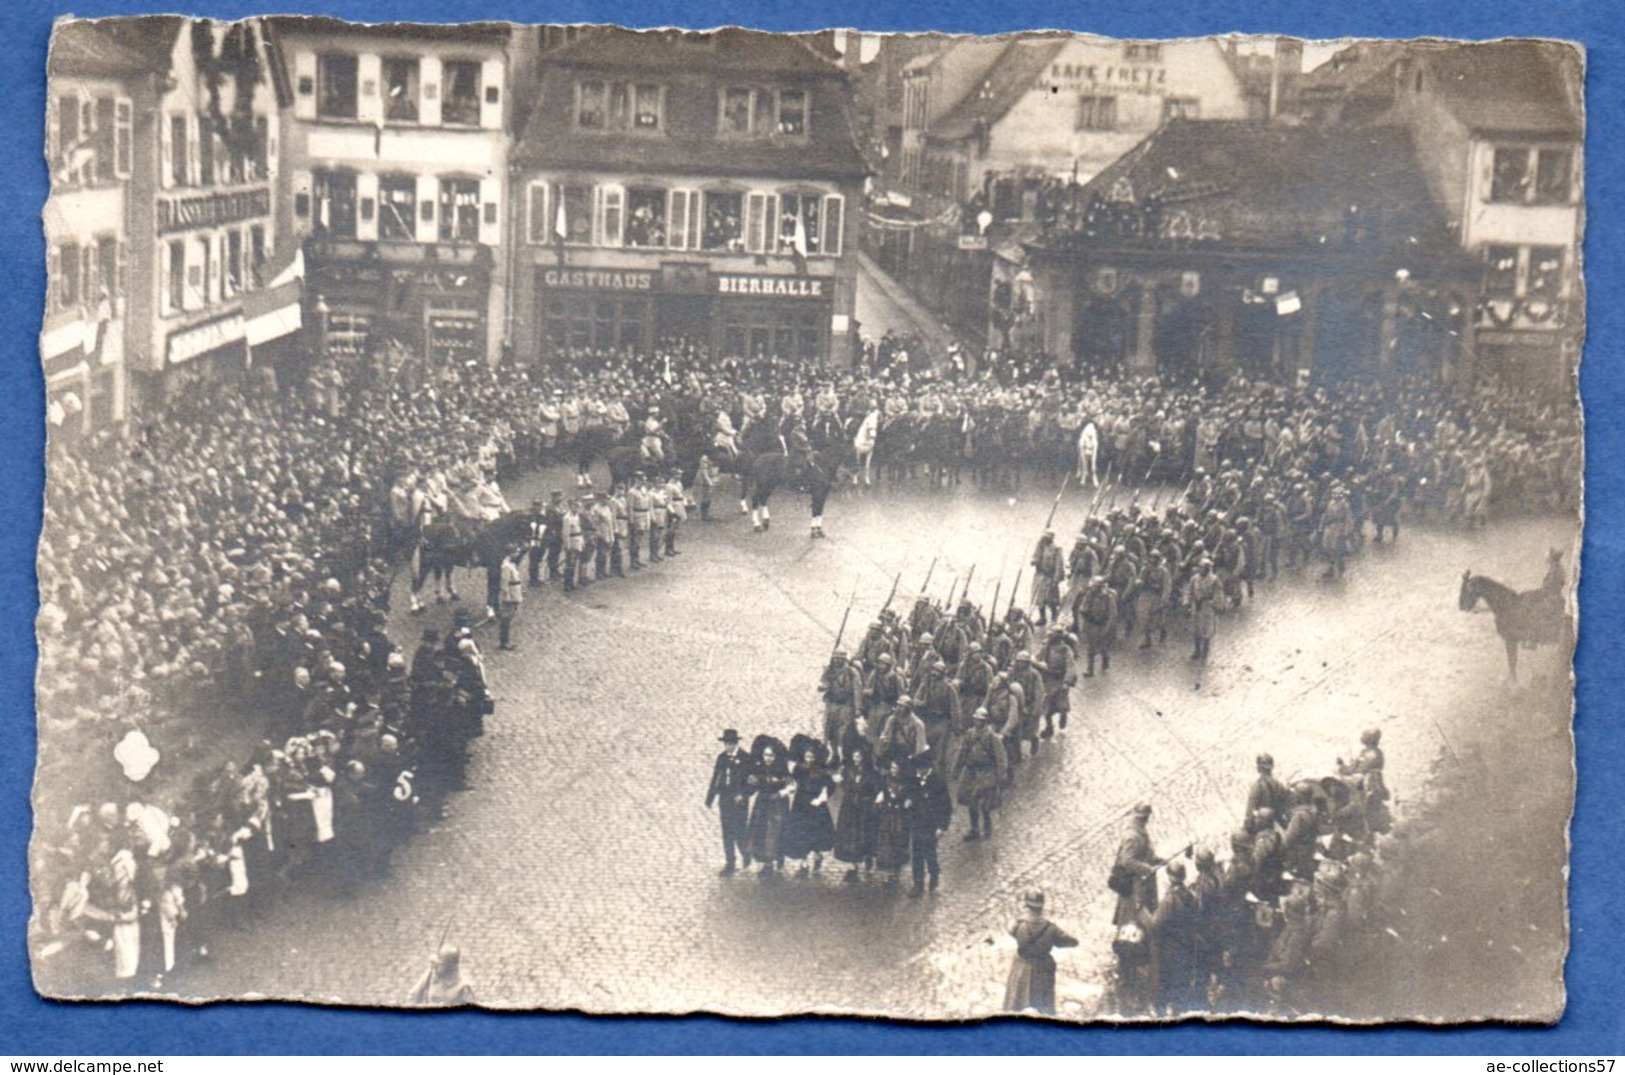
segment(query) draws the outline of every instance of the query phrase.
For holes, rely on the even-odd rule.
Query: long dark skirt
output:
[[[839,861],[855,865],[862,865],[873,858],[875,846],[875,816],[871,790],[863,789],[843,796],[835,833],[834,854]]]
[[[784,823],[780,846],[783,854],[790,859],[802,859],[815,852],[827,852],[833,848],[835,840],[835,828],[828,805],[791,808]]]

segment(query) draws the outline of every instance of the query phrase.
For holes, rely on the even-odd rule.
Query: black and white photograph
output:
[[[1565,40],[1318,40],[1265,34],[1134,40],[1039,30],[997,36],[598,25],[374,24],[270,13],[237,21],[162,15],[57,21],[47,60],[46,168],[44,321],[45,493],[37,556],[37,736],[26,943],[35,989],[46,998],[745,1016],[842,1015],[944,1023],[1014,1016],[1077,1023],[1225,1020],[1552,1024],[1564,1015],[1583,450],[1585,50]]]

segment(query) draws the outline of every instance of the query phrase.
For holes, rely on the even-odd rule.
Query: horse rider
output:
[[[740,391],[740,410],[742,417],[738,435],[742,437],[752,424],[765,420],[768,414],[768,406],[765,396],[761,391],[743,387]]]
[[[641,442],[642,453],[645,460],[663,466],[665,462],[664,437],[664,428],[659,406],[655,405],[650,408],[643,424],[643,434]]]
[[[729,458],[737,460],[739,455],[738,440],[739,435],[734,428],[731,418],[726,410],[719,410],[715,419],[714,428],[713,447],[722,452],[726,452]]]

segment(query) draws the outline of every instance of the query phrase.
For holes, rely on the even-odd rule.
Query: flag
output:
[[[558,196],[554,227],[554,240],[558,262],[561,267],[565,264],[565,247],[568,231],[564,191],[561,186]]]
[[[807,271],[807,258],[808,248],[806,230],[803,216],[799,211],[794,214],[794,219],[791,244],[792,258],[797,273],[805,275]]]

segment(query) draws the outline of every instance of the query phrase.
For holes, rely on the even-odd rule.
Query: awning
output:
[[[294,281],[247,295],[244,303],[245,335],[249,347],[258,346],[298,330],[302,325],[302,288],[300,280]]]

